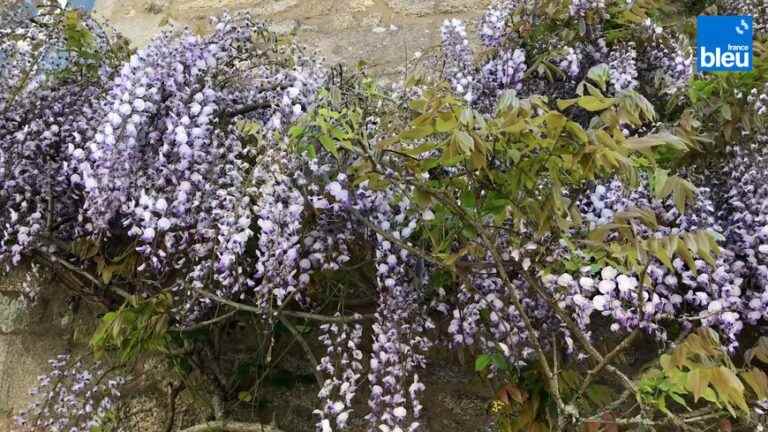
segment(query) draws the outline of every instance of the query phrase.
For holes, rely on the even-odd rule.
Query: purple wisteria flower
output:
[[[51,373],[39,377],[36,387],[31,390],[31,394],[36,400],[29,408],[19,413],[15,420],[19,428],[30,431],[45,430],[55,432],[87,432],[106,425],[110,414],[116,408],[121,396],[120,392],[127,380],[99,364],[90,364],[74,359],[69,354],[63,354],[49,361]]]

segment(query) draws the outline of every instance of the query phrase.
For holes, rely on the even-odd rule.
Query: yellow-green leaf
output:
[[[640,137],[631,137],[626,139],[625,146],[636,151],[642,151],[650,149],[657,146],[666,145],[670,145],[677,149],[685,150],[686,146],[683,140],[679,137],[667,132],[661,132],[663,133],[650,134]]]
[[[458,124],[458,121],[452,112],[442,112],[438,117],[436,121],[435,130],[438,132],[447,132],[452,130],[456,128]]]
[[[545,116],[545,120],[547,127],[547,132],[549,137],[556,140],[560,135],[564,127],[568,120],[565,116],[559,113],[555,112],[550,112]]]
[[[339,158],[337,146],[333,139],[326,135],[323,134],[319,136],[319,140],[322,146],[330,153],[336,158]]]
[[[461,152],[465,154],[469,154],[474,148],[474,139],[467,132],[463,131],[458,131],[454,133],[454,138],[459,146]]]
[[[763,371],[757,368],[753,368],[748,371],[740,373],[741,377],[752,389],[756,395],[758,400],[764,400],[768,399],[768,375]]]
[[[561,99],[557,100],[557,108],[562,111],[573,105],[579,100],[575,98],[572,99]]]
[[[702,396],[708,387],[711,373],[710,369],[698,368],[691,371],[687,374],[686,389],[693,393],[694,401],[697,402]]]
[[[591,112],[604,110],[612,106],[614,102],[614,98],[609,98],[587,95],[578,98],[578,104],[583,108]]]
[[[724,366],[713,369],[711,380],[712,385],[716,390],[721,401],[727,406],[734,405],[748,414],[749,408],[746,402],[744,394],[745,389],[742,383],[734,372],[730,369]]]

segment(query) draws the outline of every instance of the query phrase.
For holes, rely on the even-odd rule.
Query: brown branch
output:
[[[632,344],[639,335],[640,331],[636,329],[626,337],[609,353],[608,353],[598,365],[589,371],[581,386],[569,403],[573,404],[575,402],[581,397],[597,374],[601,371],[617,356]]]
[[[280,314],[282,316],[287,316],[328,323],[342,324],[375,320],[375,314],[364,314],[366,315],[357,314],[349,316],[335,316],[323,315],[298,311],[283,310]]]
[[[176,401],[179,394],[184,387],[184,383],[168,383],[168,416],[165,428],[165,432],[172,432],[175,424],[176,412]]]
[[[194,324],[188,327],[172,327],[168,329],[168,331],[175,332],[190,332],[206,328],[211,325],[224,321],[236,314],[239,310],[235,309],[223,315],[213,318],[209,320]]]
[[[134,296],[122,289],[111,284],[105,284],[85,270],[74,265],[63,259],[49,253],[37,250],[35,254],[44,261],[50,264],[57,264],[76,274],[80,275],[98,287],[103,290],[110,290],[124,299],[130,301],[134,299]]]
[[[283,432],[274,426],[257,423],[238,422],[234,421],[220,420],[218,421],[211,421],[203,423],[182,430],[179,432]]]
[[[370,314],[365,315],[339,316],[332,316],[296,311],[290,311],[282,310],[275,313],[280,316],[288,316],[329,323],[348,323],[372,320],[376,317]],[[205,290],[198,288],[194,288],[196,292],[212,300],[226,305],[238,310],[250,312],[256,314],[263,315],[266,311],[253,306],[237,302],[224,298]]]
[[[279,321],[286,327],[297,341],[302,347],[313,366],[313,373],[318,384],[318,386],[322,387],[324,381],[317,368],[319,364],[309,345],[292,323],[283,316],[279,316]]]
[[[17,290],[8,290],[0,289],[0,296],[2,296],[10,298],[18,298],[22,296],[24,292]]]
[[[600,421],[600,418],[605,414],[610,412],[619,407],[632,395],[632,391],[630,389],[626,389],[617,399],[598,413],[585,421]],[[691,333],[691,329],[683,331],[669,347],[665,350],[665,354],[669,353],[676,347]],[[649,368],[657,364],[660,360],[661,356],[656,356],[655,358],[647,362],[640,367],[641,374]]]
[[[349,210],[356,218],[370,229],[381,236],[388,241],[409,252],[435,265],[446,268],[451,269],[451,266],[436,258],[427,252],[417,248],[400,239],[399,239],[377,226],[364,216],[356,209],[350,208]]]

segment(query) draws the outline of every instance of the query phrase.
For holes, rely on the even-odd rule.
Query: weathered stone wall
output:
[[[87,347],[88,338],[94,329],[98,311],[88,304],[81,304],[76,315],[69,300],[71,294],[54,275],[49,273],[43,267],[34,277],[25,266],[0,279],[0,432],[13,431],[11,418],[29,405],[32,399],[28,392],[36,383],[39,376],[49,372],[48,360],[65,352],[77,353]],[[37,298],[31,306],[24,301],[22,293],[26,279],[29,285],[37,292]]]
[[[490,0],[96,0],[95,14],[107,19],[138,46],[142,46],[167,22],[185,25],[196,31],[205,31],[207,20],[225,10],[233,11],[244,10],[273,23],[273,30],[281,34],[294,33],[303,44],[315,48],[331,63],[343,62],[354,64],[361,59],[374,66],[376,72],[389,74],[393,78],[398,76],[407,54],[411,59],[415,53],[436,47],[440,39],[440,25],[444,19],[456,17],[467,20],[474,20],[487,5]]]
[[[0,432],[11,431],[10,417],[28,405],[30,401],[29,392],[36,382],[38,376],[46,372],[48,359],[67,350],[71,334],[71,316],[62,290],[57,290],[55,281],[43,275],[32,280],[32,284],[44,288],[37,303],[32,307],[27,307],[21,294],[25,277],[25,271],[17,271],[8,276],[0,279]]]

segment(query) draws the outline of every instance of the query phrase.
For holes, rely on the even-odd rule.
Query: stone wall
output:
[[[47,361],[51,358],[72,348],[73,334],[75,326],[71,310],[66,300],[68,295],[66,291],[56,283],[55,278],[45,274],[31,280],[31,284],[39,289],[39,298],[33,307],[27,307],[21,294],[25,277],[25,268],[0,279],[0,432],[12,431],[11,417],[30,403],[29,390],[35,385],[38,376],[48,372]]]
[[[487,6],[488,0],[96,0],[95,14],[107,19],[138,46],[142,46],[167,22],[188,26],[195,31],[205,31],[208,18],[227,10],[232,11],[245,10],[256,16],[271,22],[273,30],[282,34],[294,33],[303,44],[314,48],[331,63],[344,62],[351,64],[364,60],[373,66],[375,71],[395,78],[401,74],[405,58],[436,47],[440,39],[440,24],[447,18],[475,19]]]

